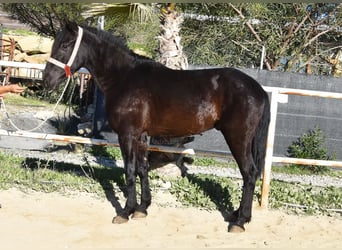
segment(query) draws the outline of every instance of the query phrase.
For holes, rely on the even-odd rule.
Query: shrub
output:
[[[335,155],[329,155],[326,147],[325,146],[325,137],[321,129],[316,126],[315,129],[310,129],[290,145],[287,151],[287,156],[297,158],[311,159],[322,160],[331,160],[335,159]],[[304,170],[308,170],[313,173],[317,174],[326,172],[330,169],[325,166],[320,166],[310,165],[308,166],[304,165],[292,164],[292,166]]]

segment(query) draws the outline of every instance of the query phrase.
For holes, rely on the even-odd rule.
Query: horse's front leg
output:
[[[147,213],[147,209],[148,207],[151,203],[151,193],[149,185],[148,170],[149,166],[148,165],[147,142],[147,135],[143,134],[140,141],[138,145],[137,167],[137,173],[140,179],[141,185],[141,200],[140,205],[138,205],[132,217],[136,219],[146,217]]]
[[[119,142],[124,162],[125,176],[127,191],[127,198],[125,206],[123,210],[117,216],[113,218],[113,223],[118,224],[124,223],[128,221],[130,216],[135,210],[137,206],[136,189],[136,170],[137,148],[137,141],[135,137],[131,136],[128,136],[119,136]]]

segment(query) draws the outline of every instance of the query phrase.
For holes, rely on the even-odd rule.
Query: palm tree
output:
[[[115,17],[119,21],[124,22],[128,19],[131,18],[135,19],[136,17],[140,22],[144,22],[150,19],[154,13],[153,5],[138,3],[115,3],[111,4],[105,3],[93,3],[89,5],[84,5],[84,11],[82,14],[83,17],[87,19],[88,18],[98,16],[108,16]]]
[[[187,69],[188,65],[187,58],[183,52],[183,49],[181,43],[181,38],[179,34],[181,24],[183,21],[182,15],[181,17],[175,9],[175,3],[171,3],[161,8],[161,34],[162,35],[158,36],[159,42],[160,62],[166,66],[173,69]]]
[[[158,15],[159,9],[161,14],[160,21],[161,19],[161,33],[158,37],[159,43],[160,62],[166,66],[173,69],[186,69],[188,66],[187,59],[180,43],[181,39],[179,34],[180,26],[183,21],[182,17],[175,10],[175,4],[168,4],[164,5],[135,3],[122,3],[114,4],[100,3],[95,3],[86,6],[83,15],[85,18],[104,15],[114,17],[119,21],[123,22],[129,18],[133,18],[138,19],[141,23],[152,19],[152,15]]]

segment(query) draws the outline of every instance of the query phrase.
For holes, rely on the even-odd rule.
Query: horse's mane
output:
[[[125,39],[122,37],[113,34],[106,31],[100,30],[99,29],[88,26],[82,26],[82,28],[96,35],[99,39],[104,40],[113,45],[117,48],[123,50],[132,55],[138,60],[153,62],[155,62],[153,59],[134,53],[128,46]]]
[[[130,50],[127,45],[126,42],[123,37],[117,36],[105,31],[95,28],[88,26],[83,26],[81,27],[88,31],[95,34],[99,39],[107,41],[109,43],[113,44],[121,49],[130,51]]]

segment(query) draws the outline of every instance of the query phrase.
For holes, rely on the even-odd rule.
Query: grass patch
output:
[[[303,165],[301,166],[293,164],[287,164],[289,165],[277,166],[272,166],[272,171],[276,173],[283,173],[293,175],[318,175],[335,177],[342,178],[342,170],[338,169],[334,169],[328,168],[323,172],[314,172],[310,170],[310,166],[305,166]]]
[[[221,159],[217,158],[205,157],[193,156],[194,161],[193,164],[193,165],[198,166],[204,166],[223,167],[228,167],[226,166],[232,167],[236,167],[235,161],[231,161],[227,159]]]
[[[305,185],[292,183],[288,183],[279,181],[272,181],[271,186],[271,190],[269,198],[269,202],[272,208],[276,208],[277,209],[282,208],[297,214],[322,215],[332,215],[336,212],[333,210],[338,210],[342,211],[342,188],[332,187],[320,187],[309,185]]]
[[[49,106],[49,105],[53,106],[53,105],[38,99],[34,98],[27,98],[23,96],[17,94],[7,93],[5,99],[5,103],[9,105],[23,105],[42,106]]]
[[[34,106],[44,108],[48,109],[46,110],[48,111],[52,111],[52,110],[55,105],[55,103],[51,103],[47,101],[42,100],[37,97],[28,97],[30,98],[21,95],[9,93],[7,93],[4,100],[6,105],[10,106]],[[67,106],[64,104],[60,103],[57,107],[56,111],[62,111],[66,110]],[[13,109],[12,107],[10,108]]]
[[[195,174],[197,175],[189,175],[184,178],[180,178],[173,180],[172,186],[170,192],[175,195],[182,204],[186,206],[192,206],[202,208],[208,210],[218,209],[221,210],[233,210],[233,208],[238,206],[241,196],[241,189],[238,180],[230,178],[226,178],[209,175]]]
[[[56,192],[77,191],[94,193],[102,195],[107,188],[120,187],[124,186],[123,169],[117,168],[108,168],[101,166],[81,166],[63,163],[58,163],[54,161],[49,161],[31,158],[24,158],[9,156],[1,152],[0,153],[0,160],[2,164],[0,171],[0,189],[7,189],[12,187],[16,187],[20,189],[25,188],[29,188],[36,191],[49,192]]]
[[[120,148],[107,146],[92,145],[89,150],[89,153],[94,154],[92,155],[107,157],[114,160],[122,160],[122,156]]]
[[[10,35],[27,36],[32,35],[37,36],[39,35],[35,32],[25,29],[15,29],[3,28],[3,34]]]
[[[219,177],[210,175],[191,175],[186,178],[174,180],[172,184],[171,193],[175,195],[180,202],[186,206],[192,206],[210,210],[217,209],[221,211],[231,211],[238,208],[241,199],[242,181],[232,178]],[[317,215],[329,215],[327,216],[337,215],[342,209],[342,188],[330,187],[320,187],[290,183],[278,181],[271,181],[271,190],[269,198],[269,204],[271,209],[280,209],[285,210],[290,213],[298,214]],[[254,200],[260,202],[261,194],[261,181],[259,180],[256,185]]]
[[[64,194],[73,191],[78,191],[91,193],[99,196],[108,198],[108,194],[114,193],[122,197],[125,197],[125,185],[123,169],[119,168],[109,168],[102,166],[76,165],[36,159],[10,156],[0,151],[0,159],[1,163],[0,174],[0,189],[7,189],[13,187],[26,190],[29,189],[45,192],[59,192]],[[178,178],[172,179],[160,176],[153,171],[149,174],[151,181],[151,187],[152,193],[159,189],[155,183],[162,182],[171,182],[171,188],[168,190],[185,206],[197,207],[201,209],[210,210],[231,211],[238,207],[241,198],[242,180],[233,178],[220,177],[212,175],[196,174],[190,174],[184,178]],[[294,214],[337,215],[342,209],[342,188],[330,187],[316,187],[309,185],[304,185],[289,183],[278,181],[272,181],[269,202],[271,208],[276,209],[282,209]],[[259,201],[261,194],[261,182],[260,179],[257,183],[254,197],[255,201]],[[114,154],[118,154],[118,149],[116,149]],[[139,194],[140,189],[138,186],[137,190]]]

